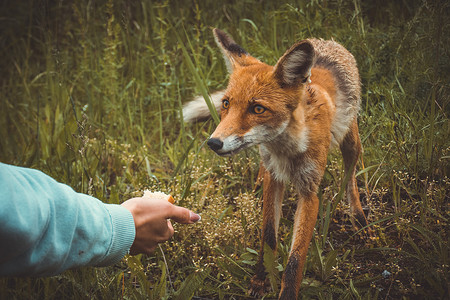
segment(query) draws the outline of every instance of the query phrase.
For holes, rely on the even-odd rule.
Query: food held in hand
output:
[[[170,195],[168,195],[162,192],[156,191],[158,192],[153,192],[149,190],[145,190],[144,193],[143,197],[145,197],[155,199],[162,199],[166,200],[171,203],[174,204],[174,198]]]

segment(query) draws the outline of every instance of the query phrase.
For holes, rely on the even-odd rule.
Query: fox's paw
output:
[[[251,280],[250,284],[250,288],[248,292],[250,296],[261,299],[266,293],[270,291],[270,282],[268,278],[262,279],[258,278],[257,274]]]

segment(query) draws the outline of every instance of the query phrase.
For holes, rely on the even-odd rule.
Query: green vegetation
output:
[[[294,1],[214,1],[210,0],[170,1],[25,1],[3,1],[0,5],[0,70],[0,161],[39,169],[80,192],[91,194],[105,202],[120,203],[148,188],[171,193],[179,204],[202,214],[202,222],[193,226],[177,225],[175,236],[151,256],[126,257],[119,265],[101,269],[87,268],[69,271],[51,278],[0,278],[0,299],[198,299],[245,299],[259,247],[261,192],[253,193],[259,162],[257,149],[250,149],[232,158],[219,158],[203,144],[215,126],[214,121],[198,124],[183,124],[180,115],[182,104],[196,95],[224,88],[227,82],[226,68],[213,39],[211,28],[217,27],[229,32],[248,52],[272,65],[294,41],[311,36],[337,40],[348,48],[358,60],[363,87],[360,125],[364,154],[358,177],[362,200],[366,204],[376,239],[370,240],[352,230],[340,189],[343,178],[341,159],[337,153],[331,155],[319,197],[321,201],[320,213],[310,250],[301,294],[307,299],[449,299],[449,149],[450,6],[448,1],[341,1],[300,0]],[[296,193],[289,189],[284,203],[278,255],[264,257],[273,289],[266,299],[275,298],[289,250]]]

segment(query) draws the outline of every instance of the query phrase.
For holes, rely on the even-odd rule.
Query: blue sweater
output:
[[[40,171],[8,165],[0,163],[0,276],[48,276],[57,274],[67,269],[82,266],[106,266],[118,262],[129,250],[135,238],[135,227],[133,218],[130,212],[120,205],[106,204],[88,195],[77,193],[68,186],[57,182]]]

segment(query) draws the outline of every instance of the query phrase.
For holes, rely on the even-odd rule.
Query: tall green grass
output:
[[[116,298],[183,299],[198,297],[209,299],[245,299],[259,247],[261,189],[253,195],[259,160],[256,149],[250,149],[232,158],[219,158],[204,147],[204,142],[215,127],[214,121],[198,124],[184,124],[180,117],[182,105],[195,95],[205,95],[226,86],[227,71],[211,34],[213,26],[225,30],[251,54],[272,65],[295,40],[313,36],[335,40],[346,46],[357,59],[363,84],[362,107],[359,121],[364,154],[358,175],[360,189],[376,239],[368,241],[363,232],[353,233],[342,197],[342,163],[337,153],[331,153],[320,193],[320,213],[310,250],[301,293],[304,298],[323,299],[444,299],[449,297],[448,275],[449,125],[448,117],[450,64],[449,59],[449,5],[444,1],[414,1],[385,3],[381,1],[218,1],[76,1],[72,3],[30,0],[0,3],[0,70],[0,161],[39,169],[79,191],[93,195],[105,202],[120,203],[148,188],[171,192],[179,204],[198,211],[203,218],[201,223],[191,227],[177,226],[174,238],[151,256],[126,257],[119,265],[101,269],[87,268],[72,270],[51,278],[0,278],[0,299]],[[289,251],[296,192],[289,188],[283,208],[278,255],[264,258],[273,290],[266,298],[275,298]]]

